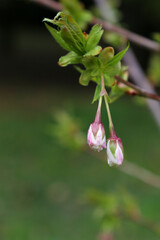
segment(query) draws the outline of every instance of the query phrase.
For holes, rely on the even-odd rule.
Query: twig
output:
[[[145,183],[146,184],[156,188],[160,189],[160,176],[157,175],[142,167],[137,165],[134,163],[128,162],[130,161],[125,160],[122,166],[121,166],[117,168],[116,169],[125,173]],[[99,159],[104,162],[105,161],[107,161],[107,157],[102,153],[98,153],[93,151],[92,149],[91,151],[87,145],[84,149],[86,152],[95,157]]]
[[[145,75],[145,74],[142,68],[139,63],[137,58],[134,53],[131,47],[130,47],[127,52],[123,58],[123,60],[128,67],[129,71],[130,78],[132,79],[134,83],[149,92],[155,95],[156,95],[156,93],[153,87]],[[158,101],[152,101],[151,99],[147,99],[146,101],[150,110],[151,111],[156,122],[159,128],[160,128],[160,105]],[[101,13],[103,18],[108,22],[110,20],[108,17],[109,15],[107,11],[108,11],[108,5],[110,5],[110,4],[109,0],[95,0],[95,2],[99,9]],[[112,9],[110,6],[110,12]],[[113,11],[112,12],[112,14],[114,14]],[[107,5],[105,4],[108,3]]]
[[[123,59],[129,70],[129,74],[134,83],[140,87],[153,94],[157,94],[156,93],[153,87],[145,75],[145,74],[139,63],[137,58],[134,53],[132,49],[130,48],[127,52]],[[151,112],[160,130],[160,104],[158,101],[154,101],[150,99],[146,99],[146,101]]]
[[[93,18],[92,23],[93,24],[102,24],[103,28],[106,30],[108,30],[116,33],[125,37],[132,42],[133,42],[138,45],[145,48],[149,49],[156,52],[160,52],[160,44],[159,44],[152,40],[146,38],[142,36],[125,29],[115,25],[102,20],[97,18]]]
[[[128,214],[128,215],[123,212],[119,212],[120,217],[125,220],[128,221],[128,220],[133,222],[151,231],[159,236],[160,236],[160,223],[158,222],[153,221],[143,217],[143,216],[135,214],[136,215],[132,214]]]
[[[57,11],[61,11],[62,9],[62,5],[59,3],[55,1],[49,0],[29,0],[31,1],[39,4],[54,10]]]
[[[147,92],[142,89],[134,84],[127,81],[126,81],[120,77],[118,76],[114,76],[116,80],[126,85],[131,88],[136,90],[137,91],[133,94],[136,95],[148,98],[150,98],[154,100],[160,101],[160,96],[150,93]]]
[[[120,171],[127,173],[127,174],[137,178],[138,179],[144,182],[149,185],[154,187],[160,189],[160,176],[157,175],[144,168],[139,166],[134,163],[128,162],[130,161],[125,160],[123,165],[120,167],[119,168]]]
[[[108,30],[116,33],[125,37],[129,40],[141,46],[157,52],[160,52],[160,44],[159,44],[152,40],[146,38],[137,34],[120,27],[113,24],[109,23],[105,21],[94,17],[91,22],[93,24],[102,24],[103,28],[106,30]],[[35,2],[42,5],[57,11],[61,11],[62,9],[62,5],[59,3],[54,1],[48,0],[31,0],[29,1]]]

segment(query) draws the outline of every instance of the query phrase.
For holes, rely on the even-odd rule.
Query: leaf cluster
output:
[[[122,70],[121,65],[121,60],[128,49],[129,45],[122,51],[115,55],[113,47],[107,47],[102,50],[102,48],[99,44],[101,38],[103,33],[102,27],[97,24],[93,26],[88,34],[83,32],[73,17],[63,12],[59,12],[53,20],[45,18],[44,21],[47,28],[59,45],[70,52],[60,58],[58,64],[63,67],[64,67],[70,64],[79,64],[83,65],[83,69],[76,65],[76,69],[81,73],[79,80],[79,83],[84,86],[87,86],[92,79],[97,85],[94,100],[95,101],[99,98],[101,89],[101,78],[103,74],[104,82],[105,86],[112,88],[115,84],[114,76],[119,74]],[[119,96],[122,94],[118,94]]]
[[[87,192],[86,196],[88,203],[96,207],[94,212],[96,218],[101,221],[101,223],[102,231],[109,232],[114,232],[115,229],[120,226],[121,223],[123,219],[128,219],[132,221],[135,218],[141,219],[141,214],[139,206],[134,197],[129,194],[128,192],[124,191],[117,192],[113,193],[107,193],[99,191],[95,189],[91,189],[91,190]]]
[[[53,116],[54,122],[55,123],[48,126],[48,132],[59,140],[60,144],[61,143],[66,147],[76,151],[80,151],[84,148],[85,144],[85,137],[83,133],[83,132],[80,131],[80,122],[73,116],[67,112],[63,110],[56,110]]]

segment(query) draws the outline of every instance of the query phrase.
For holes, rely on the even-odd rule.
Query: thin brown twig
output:
[[[101,24],[105,30],[108,30],[116,33],[125,37],[129,40],[141,46],[157,52],[160,52],[160,44],[152,40],[146,38],[142,36],[132,32],[120,27],[113,24],[109,23],[105,21],[94,17],[91,22],[93,24]],[[60,3],[50,0],[29,0],[31,1],[42,5],[57,11],[61,11],[62,10],[62,6]]]
[[[148,98],[155,100],[160,101],[160,96],[150,93],[147,92],[142,89],[134,84],[130,82],[126,81],[120,77],[118,76],[114,76],[117,81],[122,83],[135,90],[137,91],[133,93],[135,94],[133,95],[136,95]]]
[[[116,33],[125,37],[132,42],[133,42],[138,45],[151,50],[156,52],[160,52],[160,44],[150,39],[144,37],[138,34],[132,32],[123,28],[107,22],[97,18],[93,18],[92,23],[93,24],[102,24],[103,28],[106,30],[108,30]]]
[[[143,89],[147,90],[146,91],[156,95],[154,88],[145,75],[145,74],[140,64],[131,47],[130,47],[127,52],[127,54],[125,54],[123,60],[124,62],[128,67],[130,77],[134,83]],[[114,12],[111,6],[110,7],[110,2],[107,0],[95,0],[95,2],[100,11],[101,14],[104,20],[109,21],[112,19],[112,21],[117,22],[117,20]],[[160,105],[158,101],[152,101],[151,99],[147,99],[146,102],[159,128],[160,128]],[[131,90],[133,91],[129,91],[128,94],[132,92],[132,94],[136,90]],[[123,50],[124,46],[123,45],[118,47],[121,49],[122,48]]]
[[[62,5],[60,3],[50,0],[31,0],[29,1],[34,2],[49,8],[54,10],[57,11],[61,11],[62,9]]]

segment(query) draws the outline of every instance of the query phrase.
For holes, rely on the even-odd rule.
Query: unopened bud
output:
[[[95,122],[91,124],[90,125],[88,132],[88,143],[91,148],[97,151],[100,151],[104,149],[102,148],[106,148],[106,139],[104,126],[100,123]]]
[[[123,161],[123,146],[121,140],[121,139],[116,136],[115,136],[108,139],[107,146],[107,154],[108,162],[109,166],[117,165],[121,165]]]

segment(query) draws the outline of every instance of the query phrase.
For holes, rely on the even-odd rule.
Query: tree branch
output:
[[[132,42],[140,46],[151,50],[156,52],[160,52],[160,44],[152,40],[146,38],[142,36],[132,32],[123,28],[110,23],[97,18],[93,18],[92,23],[93,24],[102,24],[103,28],[106,30],[108,30],[116,33],[125,37]]]
[[[124,163],[119,167],[117,168],[116,169],[125,173],[129,175],[130,176],[134,177],[139,180],[150,186],[154,187],[158,189],[160,189],[160,176],[157,175],[142,167],[137,165],[138,164],[132,163],[130,162],[125,159]],[[89,148],[87,145],[84,149],[87,153],[100,160],[104,162],[105,160],[106,162],[106,158],[105,154],[101,153],[94,152],[93,150],[89,149]]]
[[[156,93],[153,87],[145,75],[145,74],[138,61],[138,60],[135,55],[131,48],[127,50],[127,52],[123,59],[123,60],[128,67],[129,71],[129,75],[133,82],[141,88],[153,94],[157,94]],[[146,101],[151,112],[160,130],[160,104],[158,101],[154,101],[150,99],[146,99]]]
[[[134,53],[131,47],[130,47],[125,55],[124,54],[123,60],[128,67],[129,71],[130,78],[132,79],[135,84],[139,86],[143,89],[145,89],[149,92],[153,94],[157,94],[156,93],[153,87],[145,75],[145,74],[142,68],[139,63],[137,58]],[[152,113],[155,120],[159,128],[160,128],[160,105],[158,101],[152,101],[151,99],[147,99],[146,101],[149,108]],[[95,0],[96,4],[98,7],[102,15],[102,16],[107,22],[110,21],[108,11],[108,5],[110,6],[110,5],[109,0]],[[114,13],[111,7],[110,7],[110,12],[111,10],[113,15]],[[120,46],[119,46],[120,48],[122,47]]]
[[[137,91],[132,95],[136,95],[148,98],[155,100],[160,101],[160,96],[150,93],[147,92],[142,89],[134,84],[127,81],[126,81],[120,77],[118,76],[114,76],[117,81],[122,83],[135,90]]]
[[[159,52],[160,52],[160,44],[152,40],[146,38],[137,34],[120,27],[105,21],[94,17],[91,22],[93,24],[102,24],[103,28],[106,30],[108,30],[116,33],[125,37],[136,44],[154,51]],[[52,9],[56,11],[60,11],[62,10],[62,6],[60,3],[50,0],[29,0],[31,1],[42,5]]]
[[[48,8],[52,9],[56,11],[61,11],[62,9],[62,5],[60,3],[50,0],[31,0],[29,1],[34,2],[44,6]]]

